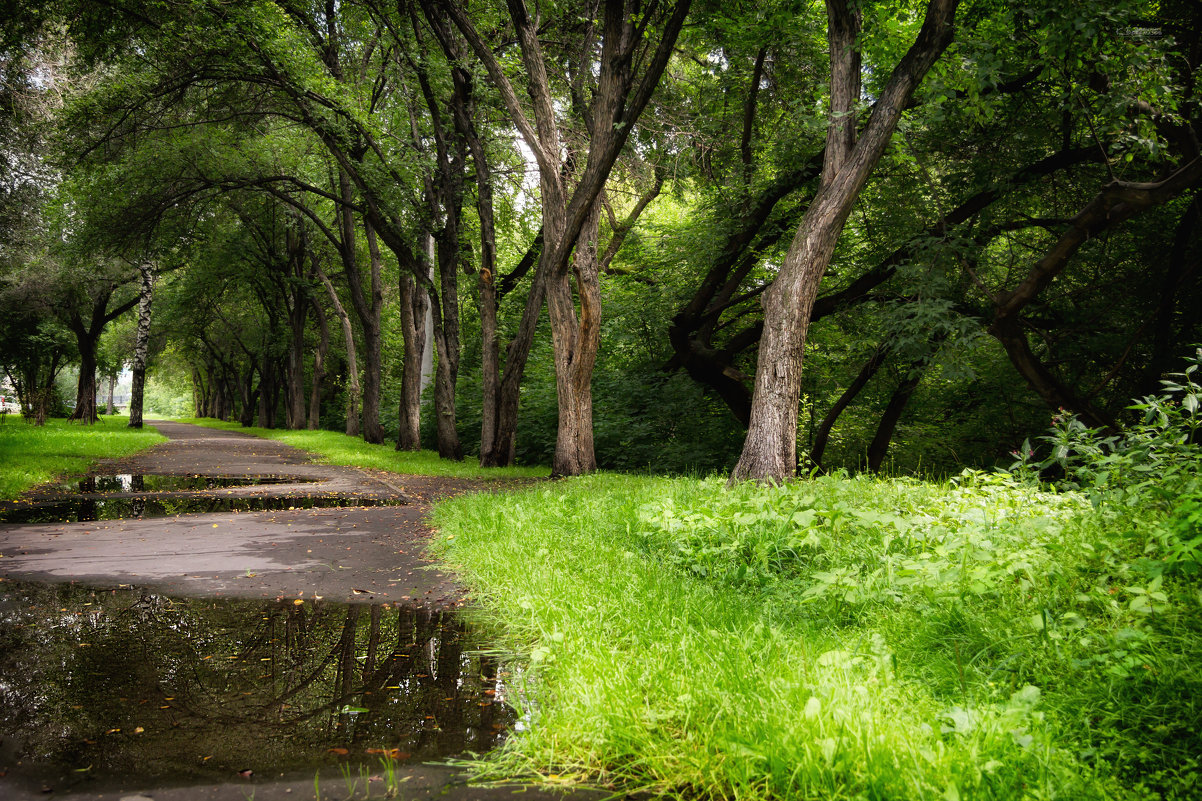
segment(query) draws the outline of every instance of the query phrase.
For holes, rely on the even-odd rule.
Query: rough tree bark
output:
[[[859,97],[860,75],[856,59],[847,57],[858,32],[858,18],[843,0],[828,0],[828,37],[832,69],[832,109],[820,189],[802,220],[776,279],[763,295],[764,318],[747,439],[730,480],[784,480],[797,472],[796,442],[803,353],[810,318],[820,284],[852,206],[888,144],[902,112],[923,77],[952,40],[953,22],[958,0],[930,0],[918,38],[893,71],[862,132],[856,136],[854,106]]]
[[[522,0],[509,0],[507,5],[521,51],[533,121],[524,108],[492,49],[487,45],[461,7],[454,3],[439,4],[459,28],[499,91],[512,120],[539,164],[544,243],[532,290],[533,299],[541,302],[541,292],[547,291],[557,369],[572,366],[574,356],[579,356],[575,376],[557,376],[557,387],[573,387],[575,393],[590,392],[581,372],[591,360],[585,355],[562,350],[589,340],[591,333],[579,326],[599,325],[599,305],[577,319],[571,303],[571,276],[597,284],[595,270],[570,270],[569,261],[582,233],[599,212],[596,203],[617,157],[654,90],[670,56],[689,7],[689,0],[681,0],[665,11],[659,42],[654,44],[649,25],[651,14],[637,15],[621,0],[607,0],[602,11],[602,42],[585,168],[575,189],[569,192],[563,177],[562,142],[539,35],[539,23]],[[508,350],[493,451],[497,456],[512,448],[503,429],[511,412],[516,421],[516,403],[512,398],[525,367],[530,344],[514,340]],[[574,474],[592,469],[596,458],[577,449],[591,442],[591,432],[559,431],[553,466],[554,474]],[[584,425],[582,400],[574,394],[560,395],[560,426]],[[599,287],[576,285],[580,296],[599,295]],[[522,324],[538,314],[529,297]],[[646,67],[636,82],[636,54]]]
[[[420,451],[420,404],[422,384],[422,366],[426,335],[424,323],[428,310],[428,296],[416,284],[412,275],[403,270],[400,277],[399,295],[400,317],[405,346],[402,355],[402,376],[399,409],[399,431],[396,450]]]
[[[143,428],[144,390],[149,348],[154,277],[151,264],[143,262],[139,266],[141,281],[138,302],[138,320],[135,338],[134,353],[131,368],[132,377],[129,413],[129,428]]]
[[[570,288],[566,282],[551,282],[546,298],[551,317],[558,399],[557,443],[552,464],[552,475],[578,475],[596,470],[592,418],[591,379],[600,342],[600,290],[598,278],[597,238],[600,215],[600,203],[596,201],[575,249],[573,264],[579,296],[580,312],[578,319]]]

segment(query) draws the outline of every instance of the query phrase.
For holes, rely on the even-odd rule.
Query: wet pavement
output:
[[[432,568],[423,548],[431,534],[423,521],[433,499],[483,487],[481,482],[400,475],[313,463],[305,452],[274,441],[182,423],[155,423],[171,440],[131,458],[101,465],[90,482],[37,489],[15,503],[0,504],[0,541],[0,575],[27,580],[135,584],[175,595],[311,598],[350,601],[394,601],[451,606],[461,601],[461,591],[448,576]],[[204,489],[135,489],[133,475],[190,484],[205,476],[222,485]]]
[[[560,798],[562,794],[531,788],[469,786],[455,768],[424,761],[485,751],[522,727],[512,673],[461,618],[462,590],[426,558],[425,545],[434,534],[423,521],[433,499],[491,487],[481,482],[418,477],[315,464],[306,453],[272,441],[176,423],[155,423],[171,440],[135,457],[102,465],[84,482],[42,488],[0,511],[15,516],[0,524],[0,798],[157,801],[377,798]],[[20,522],[20,514],[57,505],[73,510],[50,522]]]

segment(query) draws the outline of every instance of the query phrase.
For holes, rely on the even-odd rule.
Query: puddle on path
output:
[[[171,598],[134,588],[104,590],[0,580],[0,773],[61,792],[158,781],[169,784],[237,780],[239,771],[252,770],[256,778],[315,772],[338,782],[340,764],[357,776],[361,765],[378,773],[384,753],[400,760],[426,760],[495,748],[515,723],[515,713],[505,704],[507,675],[494,657],[479,654],[477,637],[454,614],[387,606]]]
[[[181,514],[274,511],[293,509],[402,505],[405,501],[401,499],[362,497],[350,495],[329,494],[297,496],[208,496],[175,497],[165,496],[103,498],[87,497],[13,503],[0,506],[0,524],[33,524],[67,522],[79,522],[133,518],[173,516]]]
[[[252,475],[230,476],[134,474],[116,474],[110,475],[91,476],[61,484],[54,488],[56,492],[85,494],[118,492],[123,493],[177,491],[200,491],[223,488],[281,484],[296,484],[313,483],[315,479],[272,475]]]

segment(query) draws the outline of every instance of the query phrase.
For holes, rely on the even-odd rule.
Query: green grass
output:
[[[442,555],[479,596],[478,615],[511,657],[508,703],[520,709],[525,728],[478,768],[486,776],[521,775],[689,797],[842,799],[1197,798],[1202,750],[1202,599],[1195,574],[1174,568],[1154,520],[1091,507],[1080,495],[1042,492],[1003,477],[971,474],[944,484],[832,476],[776,488],[741,487],[727,492],[720,481],[597,475],[502,496],[463,496],[435,508]]]
[[[462,478],[519,478],[546,477],[550,469],[543,467],[482,468],[473,460],[458,462],[440,459],[435,451],[408,452],[396,451],[390,444],[375,445],[339,432],[325,431],[268,429],[242,426],[236,422],[228,422],[207,418],[186,418],[178,421],[225,430],[232,430],[279,441],[315,454],[323,463],[371,468],[406,474]]]
[[[118,458],[138,452],[166,440],[151,427],[138,430],[128,428],[128,417],[123,415],[105,416],[96,425],[88,426],[53,418],[42,427],[32,426],[16,415],[6,415],[0,425],[0,500],[11,500],[30,487],[61,477],[84,473],[92,463],[102,458]]]

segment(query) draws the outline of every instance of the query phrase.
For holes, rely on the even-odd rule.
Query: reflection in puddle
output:
[[[0,524],[30,524],[108,520],[200,513],[271,511],[298,509],[400,505],[406,502],[402,499],[363,497],[331,494],[296,496],[194,496],[176,497],[164,496],[104,498],[86,497],[45,501],[22,502],[0,505]]]
[[[379,765],[380,753],[414,761],[487,750],[499,744],[516,719],[505,701],[506,686],[495,659],[471,650],[480,647],[464,624],[451,614],[378,605],[177,599],[133,589],[105,590],[1,581],[0,586],[0,770],[63,790],[158,778],[176,783],[230,779],[237,771],[250,770],[265,777],[339,763]]]
[[[58,491],[86,494],[96,493],[121,492],[201,491],[222,488],[282,484],[313,483],[314,479],[271,475],[254,475],[232,476],[129,474],[91,476],[59,485]]]

